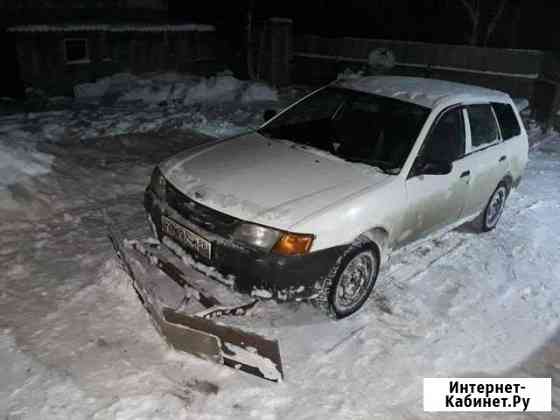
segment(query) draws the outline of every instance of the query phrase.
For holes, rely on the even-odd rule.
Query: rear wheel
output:
[[[479,217],[479,230],[483,232],[487,232],[495,228],[499,221],[505,207],[506,200],[509,193],[509,189],[505,183],[501,182],[496,189],[490,198],[484,212]]]
[[[379,258],[377,250],[370,241],[353,244],[337,262],[327,277],[320,295],[315,302],[332,317],[343,318],[350,315],[361,308],[371,293],[377,278],[379,266]]]

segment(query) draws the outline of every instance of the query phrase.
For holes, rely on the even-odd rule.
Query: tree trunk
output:
[[[246,29],[247,37],[247,49],[246,47],[247,55],[247,68],[248,76],[250,80],[256,80],[254,63],[253,32],[253,18],[254,0],[250,0],[248,8],[247,23],[247,31]]]
[[[478,36],[479,18],[478,15],[476,19],[472,21],[472,28],[471,35],[469,40],[469,44],[473,46],[477,45]]]
[[[480,19],[480,9],[478,4],[476,1],[472,3],[467,0],[461,0],[461,4],[464,6],[468,13],[468,15],[471,21],[471,34],[469,38],[469,45],[476,45],[478,38],[478,34]]]
[[[517,48],[518,42],[518,37],[519,23],[521,16],[521,0],[515,8],[513,13],[513,17],[511,23],[510,44],[509,42],[510,48]]]
[[[483,46],[487,46],[488,42],[496,27],[505,9],[508,0],[502,0],[499,6],[498,10],[489,24],[486,33]]]

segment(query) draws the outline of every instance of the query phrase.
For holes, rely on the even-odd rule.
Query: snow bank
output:
[[[360,79],[364,77],[364,69],[354,70],[350,68],[346,68],[345,70],[337,75],[337,80],[355,80]]]
[[[260,83],[254,83],[249,86],[245,91],[242,96],[241,100],[245,103],[249,102],[264,101],[278,101],[278,95],[276,91],[267,85]]]
[[[528,99],[526,98],[514,98],[513,101],[519,112],[522,112],[528,108],[530,104]]]
[[[239,92],[243,88],[243,83],[239,80],[229,75],[220,76],[201,80],[197,84],[187,91],[183,102],[186,104],[201,102],[226,102],[235,100]]]
[[[205,78],[186,74],[168,73],[149,75],[143,78],[124,73],[100,79],[94,83],[89,83],[76,85],[74,89],[75,97],[81,100],[89,100],[102,98],[115,100],[120,103],[139,101],[147,104],[178,103],[189,105],[200,103],[222,103],[240,100],[244,103],[271,101],[278,101],[277,91],[263,83],[242,81],[234,77],[229,73],[225,72],[216,76]]]
[[[74,87],[74,91],[76,98],[95,98],[104,96],[110,91],[122,93],[121,92],[128,90],[129,86],[138,81],[137,77],[128,73],[119,73],[112,76],[103,78],[93,83],[89,83],[79,84]]]
[[[375,71],[387,70],[393,68],[396,63],[395,55],[391,50],[384,48],[378,48],[371,51],[368,56],[368,63],[371,69]]]

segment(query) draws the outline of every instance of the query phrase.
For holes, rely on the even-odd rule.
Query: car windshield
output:
[[[420,131],[430,112],[429,108],[387,97],[336,87],[327,87],[306,98],[259,129],[260,133],[270,138],[286,139],[301,145],[317,148],[349,161],[364,163],[377,167],[388,173],[398,173],[405,161]]]

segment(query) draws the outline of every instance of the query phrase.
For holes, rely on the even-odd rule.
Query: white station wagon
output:
[[[345,317],[359,309],[371,293],[381,267],[394,250],[471,221],[482,231],[492,230],[498,222],[510,191],[519,184],[528,158],[527,135],[517,110],[509,96],[505,93],[473,86],[431,79],[380,76],[336,82],[315,91],[276,115],[268,113],[268,121],[253,132],[189,149],[161,164],[155,170],[145,196],[145,205],[157,236],[174,249],[178,245],[200,262],[212,267],[232,282],[238,291],[279,300],[309,299],[337,318]]]

